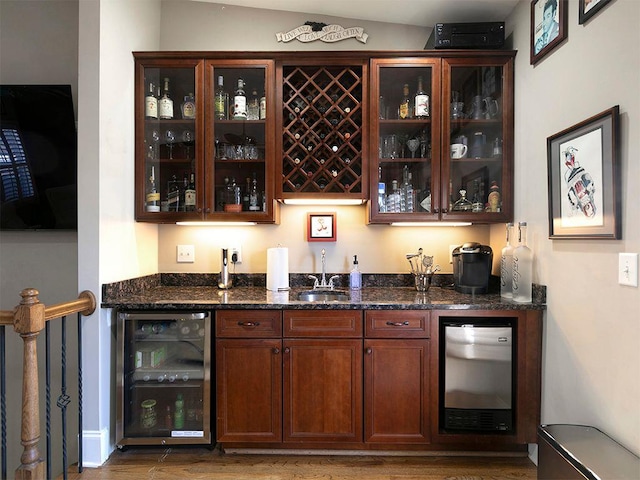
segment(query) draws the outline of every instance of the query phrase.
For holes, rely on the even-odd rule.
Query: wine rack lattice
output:
[[[362,193],[362,91],[362,68],[351,66],[305,66],[301,67],[285,67],[283,77],[283,191],[289,193]]]

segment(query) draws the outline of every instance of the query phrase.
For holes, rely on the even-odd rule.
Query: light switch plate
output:
[[[619,285],[624,285],[638,287],[638,253],[620,253],[619,255],[618,278]]]
[[[194,245],[177,245],[177,263],[191,263],[195,262],[195,250]]]

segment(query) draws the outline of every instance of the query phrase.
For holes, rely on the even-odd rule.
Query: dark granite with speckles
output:
[[[309,302],[297,301],[297,294],[302,291],[310,290],[313,284],[306,274],[290,274],[290,291],[274,292],[266,290],[266,274],[233,274],[233,288],[226,290],[217,289],[217,274],[163,273],[102,285],[102,307],[126,310],[147,309],[168,310],[241,309],[447,309],[488,310],[546,310],[546,286],[533,285],[533,303],[518,303],[501,298],[499,294],[498,278],[492,276],[489,294],[466,294],[455,292],[451,274],[434,275],[431,288],[425,293],[418,293],[413,286],[413,277],[409,274],[363,274],[363,289],[351,292],[349,301]],[[348,275],[342,274],[336,284],[336,289],[348,291]]]

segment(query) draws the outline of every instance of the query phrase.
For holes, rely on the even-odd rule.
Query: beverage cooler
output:
[[[211,444],[211,389],[210,382],[211,320],[208,312],[119,312],[117,318],[117,394],[116,443],[120,449],[130,445]]]

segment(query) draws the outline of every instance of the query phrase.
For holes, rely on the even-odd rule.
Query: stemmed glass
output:
[[[167,144],[169,151],[169,159],[173,159],[173,149],[176,139],[176,137],[174,131],[170,130],[166,130],[165,135],[165,143]]]
[[[192,131],[190,130],[184,130],[182,134],[182,140],[185,147],[185,149],[186,159],[190,159],[190,148],[194,141],[194,135]]]
[[[412,138],[408,140],[407,141],[407,146],[411,152],[411,158],[415,158],[415,154],[420,145],[420,139],[416,138]]]
[[[150,144],[148,148],[148,158],[151,160],[157,160],[159,157],[158,152],[158,148],[160,139],[160,135],[158,131],[154,129],[151,133],[150,138]]]

